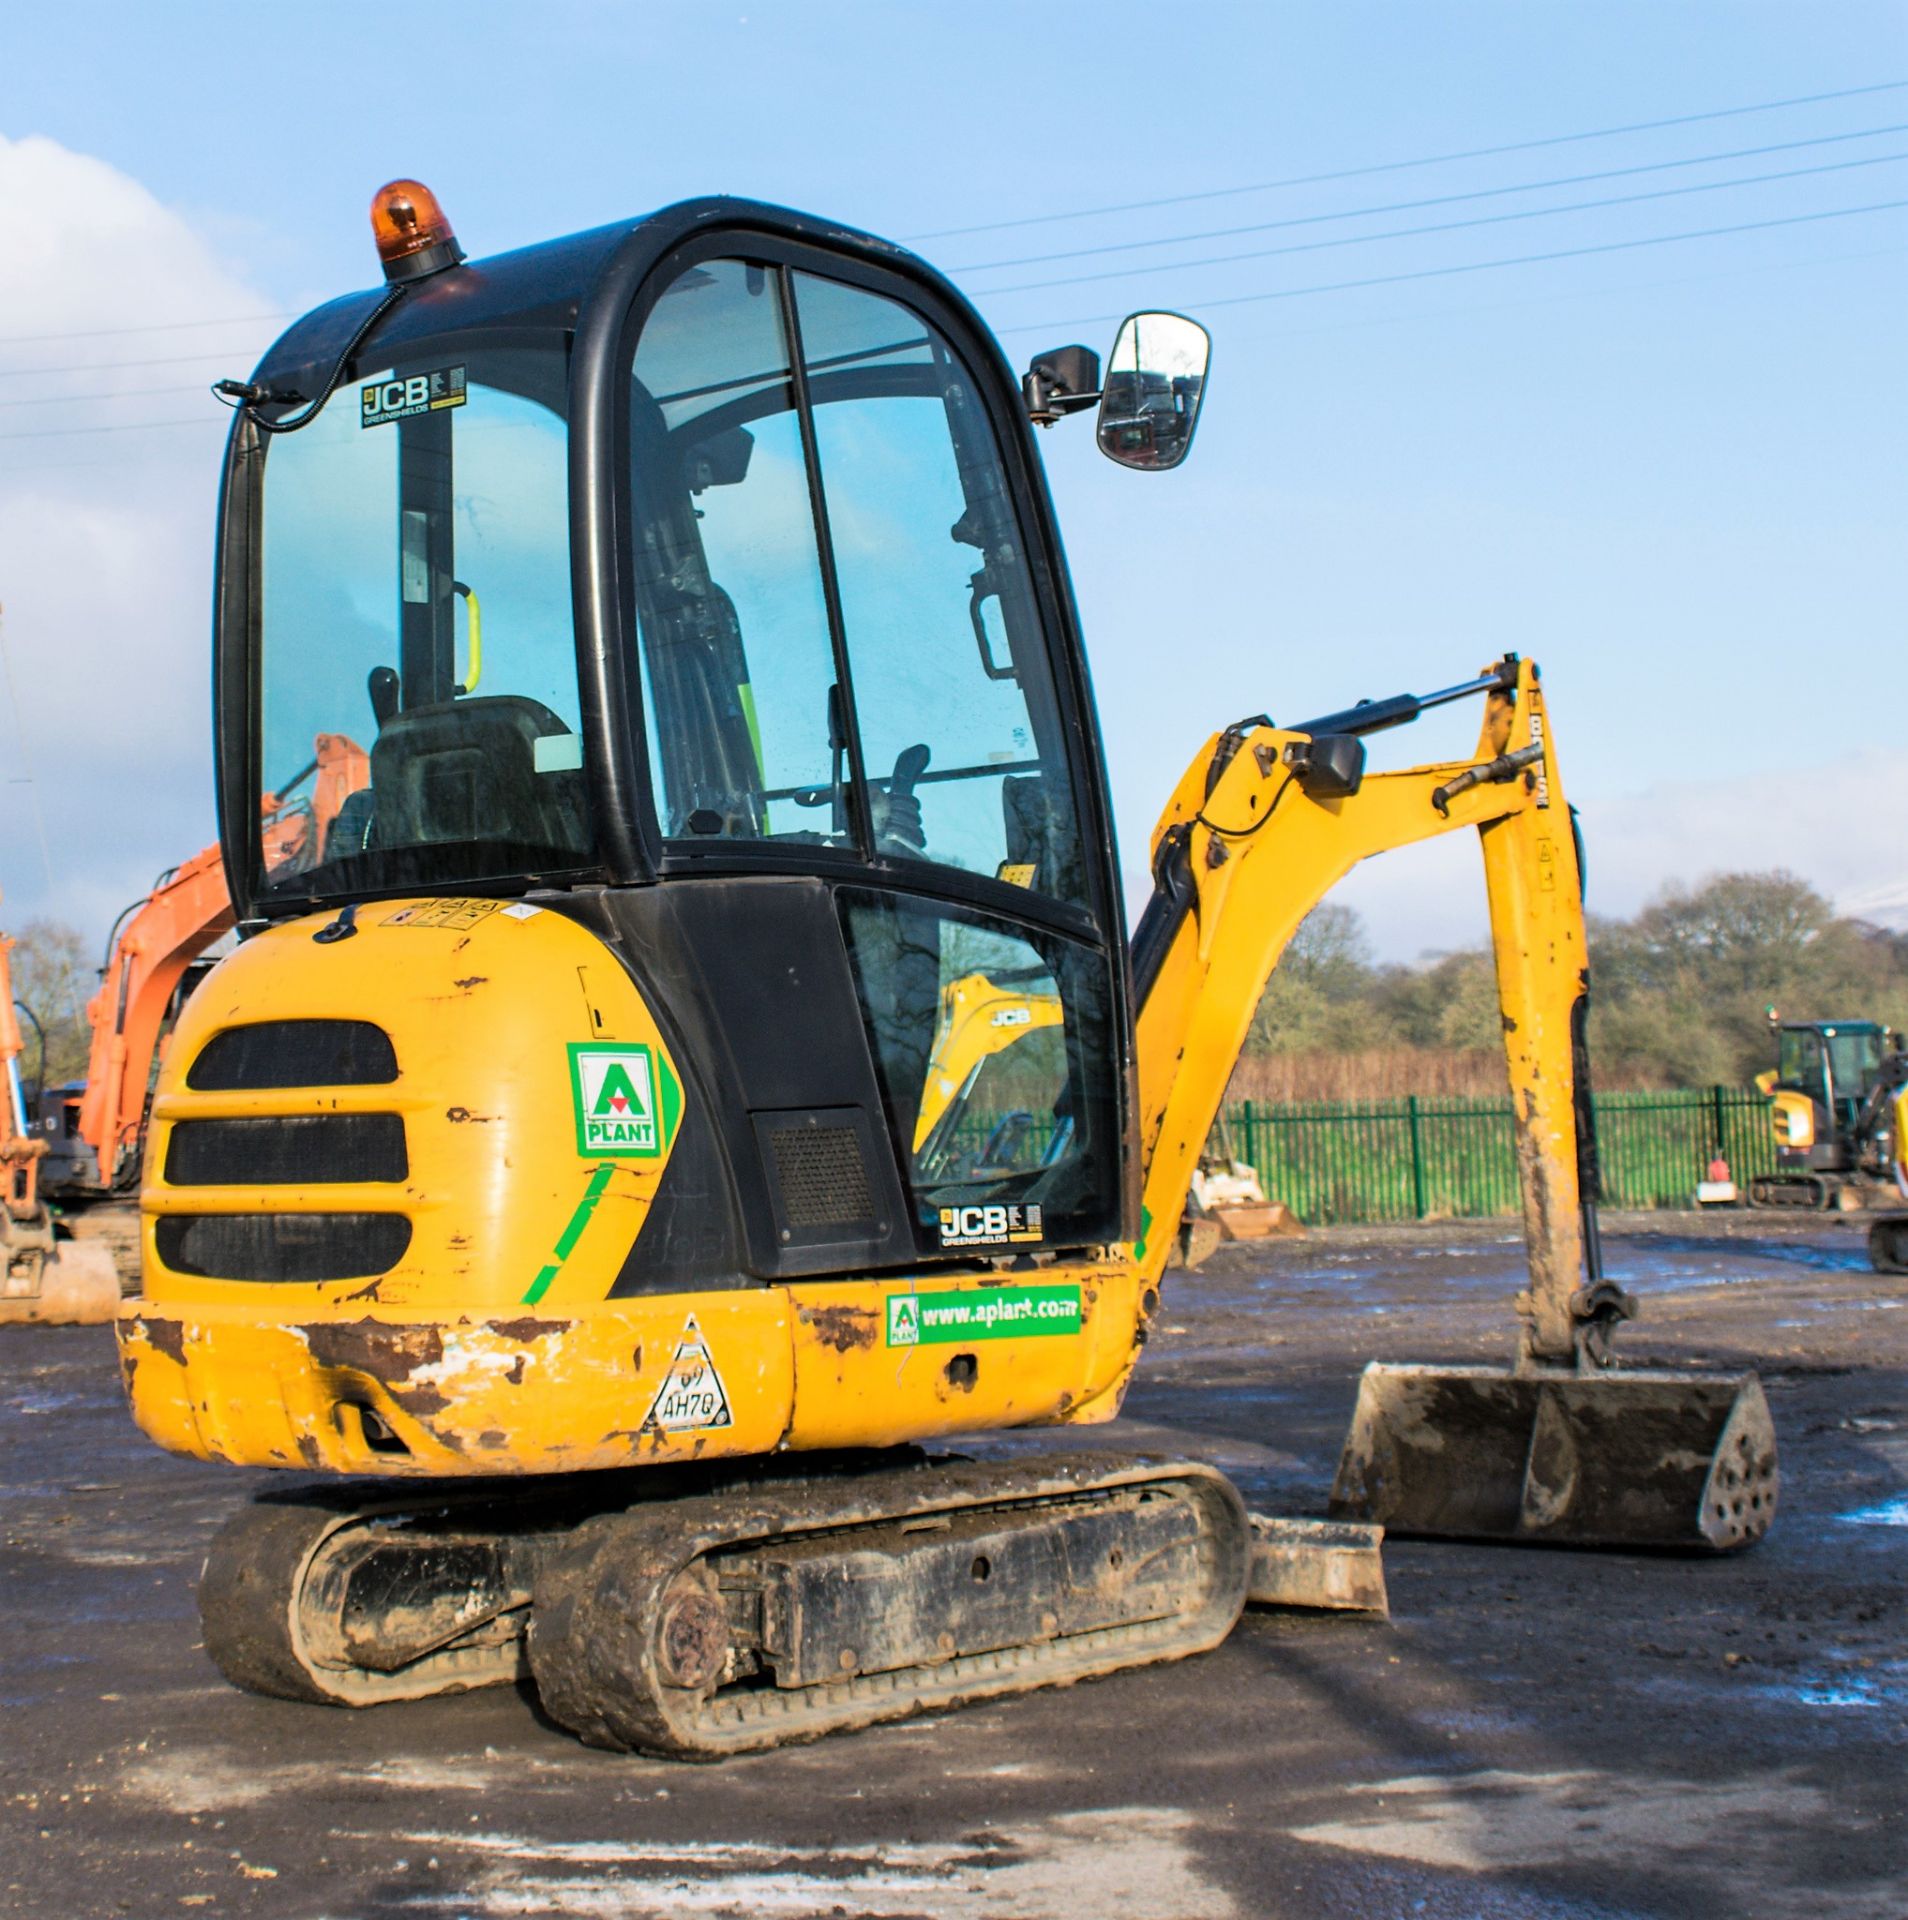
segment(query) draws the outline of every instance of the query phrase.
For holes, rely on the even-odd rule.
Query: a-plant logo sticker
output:
[[[578,1153],[587,1157],[656,1158],[666,1151],[680,1121],[682,1089],[664,1057],[646,1044],[573,1043],[568,1046]]]
[[[641,1427],[670,1432],[727,1428],[734,1424],[726,1390],[695,1315],[689,1315],[667,1372]]]
[[[886,1343],[889,1348],[964,1342],[985,1339],[1079,1335],[1083,1324],[1082,1291],[1078,1283],[988,1286],[890,1295],[887,1301]]]

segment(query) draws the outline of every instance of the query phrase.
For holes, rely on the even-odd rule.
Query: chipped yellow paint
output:
[[[804,1449],[877,1445],[1025,1424],[1084,1423],[1112,1417],[1137,1355],[1138,1278],[1128,1265],[1042,1268],[1040,1282],[1075,1280],[1083,1286],[1080,1335],[975,1343],[971,1383],[958,1384],[955,1346],[891,1348],[885,1344],[886,1300],[915,1283],[889,1279],[605,1300],[576,1315],[417,1320],[361,1311],[264,1322],[253,1298],[166,1308],[147,1298],[127,1304],[118,1331],[135,1417],[153,1440],[175,1451],[243,1464],[399,1474],[504,1474],[571,1470]],[[722,1427],[665,1433],[649,1417],[691,1316],[720,1377],[730,1417]],[[363,1418],[367,1408],[406,1451],[379,1450]],[[978,1278],[952,1285],[984,1293],[992,1282]]]

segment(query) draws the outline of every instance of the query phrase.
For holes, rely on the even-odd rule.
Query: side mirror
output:
[[[1178,466],[1188,454],[1202,404],[1210,355],[1210,336],[1197,322],[1169,312],[1143,312],[1129,316],[1122,325],[1106,370],[1098,415],[1097,438],[1102,453],[1119,464],[1140,471],[1164,471]]]

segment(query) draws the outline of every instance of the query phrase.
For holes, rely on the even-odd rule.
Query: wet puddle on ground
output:
[[[1895,1497],[1837,1516],[1844,1524],[1875,1526],[1908,1527],[1908,1492]]]

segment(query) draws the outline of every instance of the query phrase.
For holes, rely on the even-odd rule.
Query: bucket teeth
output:
[[[1778,1489],[1775,1437],[1766,1400],[1755,1374],[1730,1377],[1670,1372],[1541,1373],[1482,1367],[1372,1366],[1367,1367],[1331,1498],[1334,1516],[1376,1522],[1397,1533],[1586,1546],[1732,1551],[1758,1540],[1773,1521]]]

